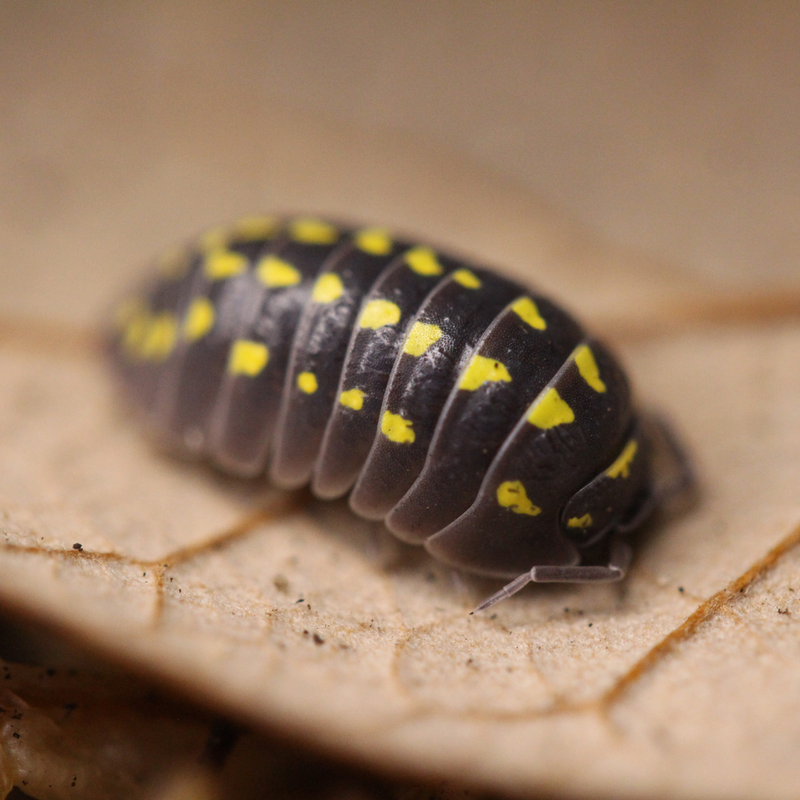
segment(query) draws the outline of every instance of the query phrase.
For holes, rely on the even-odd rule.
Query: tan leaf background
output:
[[[33,617],[231,716],[373,769],[526,796],[538,793],[572,797],[795,797],[800,791],[800,322],[798,135],[800,11],[792,4],[418,2],[54,3],[3,2],[0,40],[0,598],[8,612]],[[620,586],[531,588],[485,616],[466,613],[496,585],[451,572],[335,505],[277,493],[260,483],[242,484],[159,454],[118,407],[91,336],[104,312],[160,248],[222,220],[273,209],[307,210],[388,224],[491,262],[544,288],[617,344],[645,402],[669,414],[690,444],[702,482],[701,502],[683,513],[663,517],[639,539],[632,575]]]

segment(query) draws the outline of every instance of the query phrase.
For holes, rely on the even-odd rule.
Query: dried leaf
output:
[[[470,164],[386,133],[367,132],[253,99],[211,79],[187,86],[178,74],[133,99],[124,116],[96,106],[99,87],[56,76],[42,86],[52,102],[69,88],[73,128],[39,131],[57,153],[48,163],[76,192],[34,230],[7,214],[0,221],[5,250],[0,279],[0,495],[0,597],[5,604],[42,619],[235,715],[377,767],[468,781],[506,791],[628,796],[787,796],[797,793],[800,689],[797,683],[800,486],[800,326],[794,305],[744,299],[719,297],[720,288],[609,246],[557,218],[527,193]],[[612,332],[646,401],[672,417],[694,452],[703,484],[700,505],[681,516],[661,520],[639,539],[632,575],[620,586],[530,588],[488,615],[470,617],[467,612],[496,585],[453,573],[335,505],[280,494],[257,482],[241,484],[157,453],[115,403],[104,367],[81,337],[130,277],[126,273],[173,235],[265,206],[310,208],[393,224],[505,264]],[[104,161],[78,145],[89,130],[113,157]],[[113,80],[95,76],[107,92],[120,92]]]
[[[83,669],[63,669],[36,667],[0,662],[0,671],[3,681],[0,687],[0,791],[4,796],[17,784],[28,796],[50,800],[79,796],[88,800],[111,797],[128,798],[140,797],[160,784],[168,772],[198,761],[208,737],[206,720],[185,707],[173,705],[146,686],[117,673],[99,674]]]

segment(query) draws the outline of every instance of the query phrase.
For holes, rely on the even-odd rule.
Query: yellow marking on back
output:
[[[527,324],[537,330],[546,330],[547,326],[546,322],[541,316],[537,306],[531,298],[527,297],[522,297],[512,305],[512,310]]]
[[[122,347],[129,356],[138,358],[142,356],[142,347],[148,333],[151,322],[151,318],[148,309],[142,302],[137,311],[133,309],[131,315],[127,320],[124,325],[122,340]]]
[[[406,252],[404,256],[404,260],[413,271],[418,274],[424,276],[437,276],[444,273],[444,268],[439,262],[436,254],[431,248],[424,246],[416,246]]]
[[[314,394],[318,388],[318,382],[316,376],[311,372],[301,372],[297,378],[297,385],[300,390],[306,394]]]
[[[401,309],[394,303],[384,299],[376,299],[368,302],[365,306],[361,314],[359,321],[359,327],[366,328],[377,329],[384,326],[397,324],[401,317]]]
[[[239,339],[234,342],[231,349],[228,362],[228,372],[234,375],[244,375],[252,377],[257,376],[267,365],[269,358],[269,352],[267,346],[260,342]]]
[[[607,389],[606,385],[600,377],[599,370],[593,354],[590,348],[586,345],[579,345],[572,354],[580,374],[589,386],[598,393],[604,393]]]
[[[140,355],[147,360],[162,361],[168,357],[174,348],[177,336],[177,321],[174,315],[168,312],[162,312],[151,317],[143,340],[140,346]]]
[[[536,516],[541,513],[541,508],[533,504],[528,497],[525,489],[520,480],[515,481],[505,481],[499,485],[496,492],[498,504],[503,507],[508,508],[515,513]]]
[[[345,391],[340,394],[339,399],[340,404],[359,412],[363,407],[364,398],[366,397],[366,393],[362,390],[355,388]]]
[[[200,236],[199,241],[199,247],[204,252],[220,249],[225,249],[230,240],[230,233],[228,229],[220,226],[207,231]]]
[[[468,269],[462,268],[452,273],[452,278],[462,286],[469,289],[479,289],[482,285],[482,283],[478,276]]]
[[[573,528],[584,529],[589,527],[594,523],[590,513],[587,513],[580,517],[572,517],[568,519],[567,524],[568,528]]]
[[[443,333],[440,327],[434,324],[415,322],[410,331],[403,349],[404,353],[417,357],[423,355],[429,347],[435,343],[442,337]]]
[[[289,233],[291,238],[295,241],[306,244],[326,245],[336,242],[339,237],[339,231],[334,225],[318,219],[310,218],[301,218],[292,221],[289,225]]]
[[[575,419],[574,411],[560,396],[555,388],[550,388],[538,397],[531,407],[527,417],[528,422],[542,429],[549,429],[559,425],[572,423]]]
[[[249,216],[241,219],[236,222],[233,229],[236,238],[246,241],[255,241],[272,238],[278,231],[280,224],[276,217],[268,216]]]
[[[205,297],[196,297],[190,304],[183,321],[182,332],[184,339],[190,342],[197,341],[208,333],[214,325],[215,315],[215,310],[213,305],[209,299]]]
[[[378,256],[387,255],[391,252],[393,245],[392,240],[388,231],[380,228],[370,228],[357,231],[354,237],[355,245],[361,250],[369,254]]]
[[[241,254],[222,248],[216,248],[207,253],[204,263],[204,270],[206,277],[212,280],[221,280],[236,276],[245,272],[248,266],[248,259]]]
[[[268,288],[281,288],[300,284],[302,277],[300,271],[289,262],[274,255],[267,255],[260,259],[256,268],[256,274],[259,281]]]
[[[312,301],[319,303],[329,303],[339,299],[344,293],[344,287],[340,276],[335,273],[326,273],[319,276],[315,282],[311,297]]]
[[[606,475],[611,478],[628,478],[630,473],[630,466],[638,450],[638,445],[636,440],[630,440],[624,447],[622,452],[619,456],[606,471]]]
[[[474,355],[470,361],[461,378],[458,388],[470,391],[475,391],[487,382],[511,382],[512,378],[505,365],[497,360],[478,355]]]
[[[412,422],[400,416],[389,411],[385,411],[382,418],[381,425],[381,431],[389,440],[399,444],[408,443],[413,443],[415,439]]]

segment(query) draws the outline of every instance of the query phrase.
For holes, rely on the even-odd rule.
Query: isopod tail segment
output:
[[[592,538],[592,543],[605,538],[608,544],[605,550],[608,561],[604,564],[538,565],[513,580],[478,605],[470,614],[481,612],[514,595],[530,583],[607,583],[620,581],[626,577],[632,560],[633,550],[626,537],[638,529],[658,510],[674,503],[690,504],[696,499],[698,483],[691,459],[669,423],[661,416],[653,412],[646,413],[640,412],[635,435],[628,439],[621,455],[630,458],[632,441],[645,442],[652,461],[658,461],[658,476],[652,476],[641,492],[638,502],[624,518],[612,523]],[[607,469],[573,498],[562,513],[562,519],[581,519],[569,515],[575,504],[585,499],[586,494],[601,491],[610,470]],[[615,462],[618,469],[621,462],[619,457]]]

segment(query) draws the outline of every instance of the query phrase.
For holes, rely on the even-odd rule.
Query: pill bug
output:
[[[278,486],[292,488],[309,484],[321,499],[349,495],[352,509],[366,519],[381,520],[400,540],[423,545],[436,559],[476,574],[516,579],[478,608],[505,598],[529,582],[605,582],[625,576],[631,551],[625,535],[640,525],[660,499],[652,465],[653,425],[633,407],[629,382],[614,356],[555,303],[513,281],[425,245],[394,238],[384,229],[348,227],[313,218],[252,217],[213,231],[163,257],[156,278],[119,306],[109,341],[112,362],[132,403],[143,411],[148,426],[172,448],[207,459],[229,473],[249,477],[265,474]],[[674,439],[662,425],[660,431],[681,458]],[[690,472],[683,462],[683,483]]]

